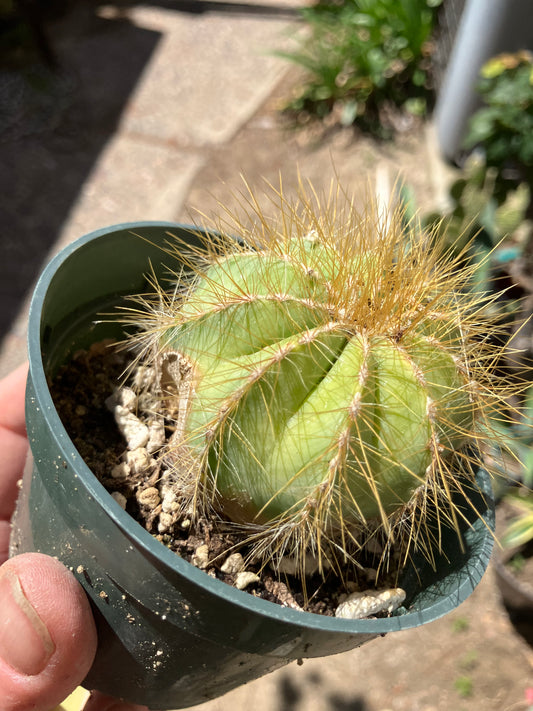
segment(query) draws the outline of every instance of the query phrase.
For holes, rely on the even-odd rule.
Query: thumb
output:
[[[96,649],[96,630],[89,603],[81,587],[71,573],[55,559],[38,553],[29,553],[14,557],[0,567],[0,697],[3,711],[48,711],[62,701],[85,677],[92,663]]]

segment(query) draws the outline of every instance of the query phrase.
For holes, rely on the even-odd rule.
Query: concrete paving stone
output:
[[[274,51],[288,46],[300,26],[296,19],[296,10],[304,4],[303,0],[252,0],[246,3],[197,2],[202,13],[148,5],[129,6],[125,11],[116,5],[98,7],[96,13],[82,2],[70,21],[70,30],[58,39],[60,54],[75,75],[82,92],[83,117],[80,122],[84,142],[101,135],[103,127],[120,115],[114,132],[97,157],[59,229],[48,258],[72,240],[92,230],[110,224],[130,220],[171,219],[180,212],[190,184],[206,158],[201,149],[228,141],[267,98],[287,68],[285,61],[272,55]],[[0,375],[25,357],[25,326],[29,301],[27,297],[0,347]],[[116,82],[121,75],[127,76],[126,89]],[[111,74],[115,91],[106,90]],[[41,227],[42,221],[37,210],[35,218]]]
[[[159,143],[155,144],[138,137],[134,138],[118,132],[108,143],[80,192],[66,221],[53,251],[55,252],[73,240],[93,230],[110,225],[125,222],[151,220],[172,220],[177,206],[183,203],[192,180],[205,161],[199,153],[179,151]]]
[[[57,238],[45,262],[72,241],[96,229],[121,222],[152,220],[172,221],[177,207],[182,204],[186,197],[192,180],[203,164],[204,159],[199,153],[182,151],[117,133],[109,141],[81,189],[77,198],[63,224]],[[10,330],[0,345],[0,377],[6,374],[26,357],[26,344],[27,322],[31,294],[29,292]]]
[[[121,120],[122,130],[173,142],[181,146],[218,144],[228,141],[269,95],[287,68],[287,62],[273,55],[276,50],[286,49],[298,27],[297,23],[275,15],[235,14],[214,11],[201,15],[190,15],[143,6],[132,9],[129,18],[144,28],[163,33],[162,39],[153,54]]]

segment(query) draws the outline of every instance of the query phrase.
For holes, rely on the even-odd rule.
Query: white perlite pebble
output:
[[[259,581],[261,579],[256,574],[250,571],[242,571],[237,574],[235,578],[235,587],[240,590],[243,590],[249,585]]]
[[[158,528],[158,532],[161,534],[166,533],[173,525],[175,521],[175,517],[172,514],[162,511],[159,516]]]
[[[346,619],[362,619],[383,612],[391,613],[399,607],[405,599],[406,594],[404,590],[400,588],[393,589],[371,590],[352,593],[342,602],[338,606],[335,613],[335,617]]]
[[[130,469],[135,474],[140,474],[149,470],[153,462],[147,451],[144,447],[139,447],[126,453],[126,462]]]
[[[117,405],[114,409],[114,414],[115,420],[120,431],[126,440],[128,449],[133,450],[146,446],[148,442],[150,434],[148,427],[144,424],[130,411],[121,405]]]
[[[276,566],[277,572],[293,575],[298,575],[300,568],[300,563],[298,559],[294,557],[286,556],[279,560]],[[308,577],[313,575],[319,570],[319,561],[317,557],[310,554],[306,554],[304,563],[305,567],[305,573]],[[323,565],[322,567],[326,570],[330,567],[327,561],[322,561]]]
[[[176,494],[173,488],[161,486],[162,504],[162,510],[166,513],[175,513],[179,508],[179,504],[176,498]]]
[[[209,550],[207,545],[200,545],[195,551],[193,555],[191,560],[192,564],[201,569],[207,568],[209,561]]]
[[[229,555],[221,567],[221,571],[228,574],[234,574],[239,573],[243,571],[245,566],[244,559],[240,553],[234,553]]]
[[[155,379],[155,372],[154,368],[147,366],[140,366],[135,370],[133,382],[135,388],[140,389],[145,389],[152,385]]]
[[[119,492],[116,491],[111,493],[112,498],[125,510],[127,505],[127,500],[125,496]]]
[[[136,498],[139,504],[143,506],[147,506],[151,508],[155,508],[160,502],[160,497],[158,489],[154,487],[148,487],[136,493]]]
[[[130,474],[130,469],[129,465],[125,462],[121,462],[113,467],[111,471],[111,478],[119,480],[123,480],[127,479]]]
[[[164,444],[166,440],[165,429],[163,420],[153,420],[148,423],[149,437],[146,447],[147,451],[151,454],[159,450]]]
[[[137,408],[137,397],[134,391],[130,388],[124,387],[126,388],[121,388],[114,392],[106,401],[107,408],[114,412],[115,406],[121,406],[132,412]]]

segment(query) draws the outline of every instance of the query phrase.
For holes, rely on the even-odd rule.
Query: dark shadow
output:
[[[115,130],[129,97],[160,38],[160,33],[137,27],[127,20],[127,10],[139,4],[141,0],[118,0],[105,3],[101,0],[17,0],[19,13],[11,17],[0,16],[0,270],[0,339],[6,334],[39,273],[60,230],[99,154]],[[266,17],[297,16],[300,9],[245,2],[205,0],[148,0],[148,4],[186,13],[201,14],[210,12],[255,15]],[[106,4],[115,9],[111,20],[98,16],[99,6]]]
[[[509,611],[509,618],[516,631],[529,646],[533,648],[533,621],[530,615],[524,613],[520,613]]]
[[[279,684],[279,711],[296,711],[297,708],[302,697],[302,693],[300,689],[292,680],[290,675],[283,675]]]
[[[301,8],[297,6],[292,7],[235,1],[213,0],[149,0],[150,5],[186,13],[200,15],[210,13],[220,13],[236,15],[254,15],[266,18],[273,18],[288,17],[297,18],[301,17]],[[117,0],[114,5],[119,8],[127,8],[141,3],[142,0]]]
[[[365,701],[358,696],[350,698],[348,697],[343,697],[339,695],[331,695],[328,700],[330,704],[328,708],[332,711],[367,711],[367,706]]]
[[[315,698],[314,706],[318,704],[316,698],[321,695],[320,690],[322,679],[318,673],[307,674],[304,681],[298,686],[294,681],[289,673],[282,676],[278,686],[278,711],[297,711],[306,708],[308,698]],[[367,711],[367,706],[364,700],[358,695],[353,697],[336,694],[323,695],[324,711]]]
[[[40,54],[39,49],[23,44],[6,48],[6,43],[0,43],[0,303],[0,338],[5,335],[33,283],[100,152],[114,132],[125,106],[160,38],[160,33],[136,27],[125,19],[104,20],[95,14],[98,2],[79,0],[70,4],[65,14],[47,27],[47,35],[52,41],[57,67],[51,67]]]
[[[531,563],[533,556],[533,540],[516,549],[495,549],[492,559],[492,567],[503,607],[508,615],[509,619],[515,630],[529,646],[533,648],[533,585]],[[506,501],[500,501],[498,514],[505,520],[506,515],[512,516],[515,512],[506,508]],[[500,524],[496,532],[499,532]]]

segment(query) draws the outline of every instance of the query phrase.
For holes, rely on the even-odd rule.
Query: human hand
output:
[[[22,366],[0,381],[0,708],[5,711],[50,711],[73,691],[83,680],[91,667],[97,644],[96,630],[89,603],[82,588],[70,571],[55,559],[38,553],[27,553],[8,559],[10,523],[18,492],[17,483],[21,476],[28,450],[24,413],[24,394],[28,366]],[[130,705],[95,691],[84,706],[84,711],[146,711],[145,707]]]

